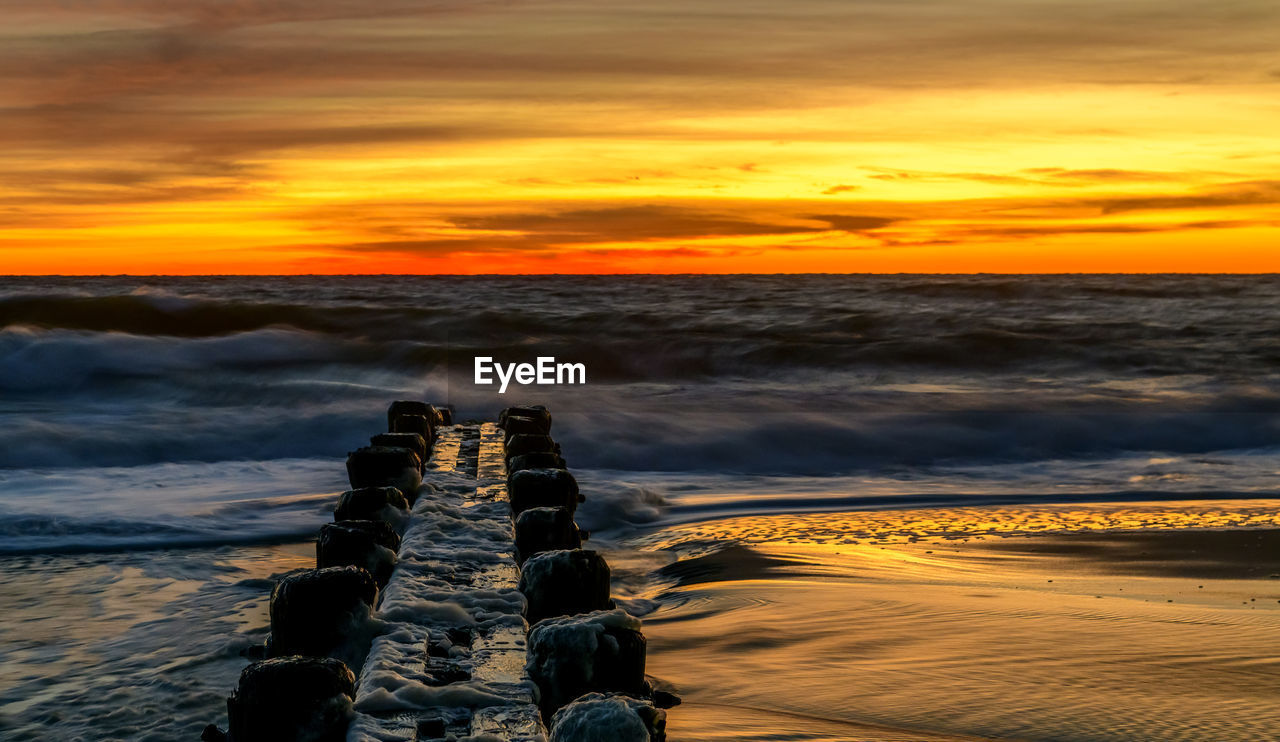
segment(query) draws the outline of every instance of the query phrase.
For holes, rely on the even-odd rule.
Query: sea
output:
[[[1021,513],[959,530],[1054,530],[1086,511],[1120,529],[1142,527],[1179,512],[1182,525],[1250,526],[1267,520],[1280,496],[1280,276],[1142,275],[968,275],[0,278],[0,740],[196,740],[207,723],[225,724],[225,698],[245,662],[240,653],[266,636],[266,603],[274,576],[309,564],[315,532],[346,485],[343,458],[384,426],[389,401],[415,398],[453,407],[457,420],[493,420],[507,404],[544,403],[554,414],[553,432],[588,499],[578,519],[596,545],[615,554],[619,602],[652,625],[650,672],[667,671],[687,702],[671,714],[672,740],[801,740],[979,738],[1038,740],[1250,739],[1280,718],[1277,636],[1220,659],[1271,689],[1254,695],[1145,697],[1123,707],[1092,659],[1071,671],[1061,651],[1012,646],[985,657],[946,646],[919,647],[909,627],[934,637],[964,630],[944,606],[918,615],[865,589],[897,578],[865,565],[820,560],[791,571],[761,544],[859,544],[938,537],[971,513]],[[505,394],[472,383],[477,355],[512,364],[546,356],[586,366],[585,385],[511,387]],[[912,649],[896,656],[830,637],[867,633]],[[691,580],[680,564],[717,555],[717,581]],[[982,678],[1009,655],[1000,677],[1029,673],[1027,683],[991,689]],[[1254,608],[1238,631],[1272,630],[1280,613]],[[815,669],[803,682],[775,682],[792,666]],[[727,638],[753,614],[763,621],[758,633]],[[842,606],[815,627],[814,606]],[[680,670],[681,657],[697,658],[697,672]],[[1148,674],[1114,681],[1131,690]]]

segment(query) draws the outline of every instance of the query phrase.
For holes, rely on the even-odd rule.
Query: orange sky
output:
[[[1271,0],[1169,3],[1150,0],[769,0],[532,1],[506,0],[10,0],[0,39],[0,273],[1001,272],[1280,272],[1280,6]]]

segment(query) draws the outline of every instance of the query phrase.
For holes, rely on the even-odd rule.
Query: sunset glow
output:
[[[51,3],[22,0],[7,4],[1,59],[0,274],[249,273],[982,272],[1280,272],[1279,8],[1274,3],[1032,2],[1017,0],[873,2],[488,2],[137,0]]]

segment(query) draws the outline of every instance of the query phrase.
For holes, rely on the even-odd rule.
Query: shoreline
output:
[[[986,739],[1050,740],[1058,732],[1017,736],[984,728],[937,728],[906,715],[901,726],[875,709],[877,702],[844,706],[835,698],[833,714],[816,713],[802,703],[793,707],[754,694],[758,678],[777,671],[775,646],[801,664],[830,665],[833,650],[804,635],[813,619],[822,633],[838,629],[854,636],[857,644],[911,642],[927,635],[938,611],[951,615],[946,633],[972,619],[975,642],[994,646],[1009,613],[1030,617],[1053,628],[1029,645],[1041,649],[1022,659],[1037,664],[1070,654],[1061,636],[1077,620],[1090,627],[1126,622],[1127,641],[1150,640],[1177,626],[1190,650],[1218,656],[1202,668],[1220,675],[1245,666],[1270,678],[1277,660],[1253,650],[1251,654],[1215,633],[1224,621],[1255,637],[1280,625],[1280,558],[1280,527],[1225,528],[1190,527],[967,534],[953,521],[945,535],[922,537],[901,524],[937,523],[938,511],[846,513],[843,517],[894,517],[893,539],[790,543],[797,527],[811,527],[810,515],[748,519],[774,521],[776,539],[719,549],[673,538],[688,557],[668,564],[670,552],[652,536],[685,526],[661,527],[637,540],[647,545],[630,558],[620,549],[618,577],[646,582],[659,607],[644,618],[651,643],[651,672],[683,694],[686,704],[671,710],[672,742],[777,739],[793,721],[803,741],[824,742],[854,738],[868,742],[967,742]],[[205,552],[237,562],[253,552],[262,569],[273,563],[294,567],[308,556],[310,541],[272,545],[224,545],[211,549],[165,549],[163,563],[187,563]],[[848,663],[829,672],[825,684],[846,685],[856,694],[868,674],[903,672],[897,661],[846,647],[837,651]],[[236,647],[260,633],[253,616],[264,610],[261,578],[240,581],[235,615],[222,618],[238,622]],[[931,650],[913,660],[927,670],[911,680],[922,694],[931,682],[943,682],[939,697],[982,682],[971,678],[958,687],[944,666],[947,653]],[[1067,509],[1076,517],[1124,519],[1133,513],[1106,502],[1091,509],[1080,505],[1019,509],[1020,515],[1060,518]],[[149,555],[106,551],[97,560],[93,553],[58,555],[57,561],[70,560],[101,572],[119,560],[142,564]],[[1186,503],[1145,503],[1146,522],[1160,523],[1157,511],[1194,523],[1194,513],[1178,509]],[[992,513],[1011,519],[1009,509],[955,509],[975,526],[990,526]],[[763,606],[771,631],[740,619]],[[1089,676],[1080,669],[1102,656],[1069,658],[1079,680]],[[237,663],[211,647],[223,677]],[[1214,739],[1243,741],[1248,735],[1224,726]],[[701,672],[706,665],[727,662],[737,673]],[[762,654],[775,656],[756,668],[736,664]],[[1271,511],[1272,501],[1248,501],[1249,512]],[[1015,707],[1024,690],[1005,689]],[[742,634],[741,644],[724,643],[725,635]],[[1212,684],[1224,690],[1243,687],[1233,681]],[[876,692],[893,698],[894,681]],[[830,522],[810,535],[834,534]],[[701,654],[699,637],[706,637],[709,649]],[[1043,676],[1039,681],[1051,688],[1056,678]],[[789,684],[807,691],[807,681]],[[1141,739],[1102,735],[1096,739]],[[919,625],[905,636],[894,632]],[[31,557],[9,557],[11,565]]]

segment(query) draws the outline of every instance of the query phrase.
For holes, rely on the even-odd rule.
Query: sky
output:
[[[1280,272],[1280,4],[1272,0],[652,0],[642,3],[606,0],[3,0],[0,29],[0,274],[963,272]]]

